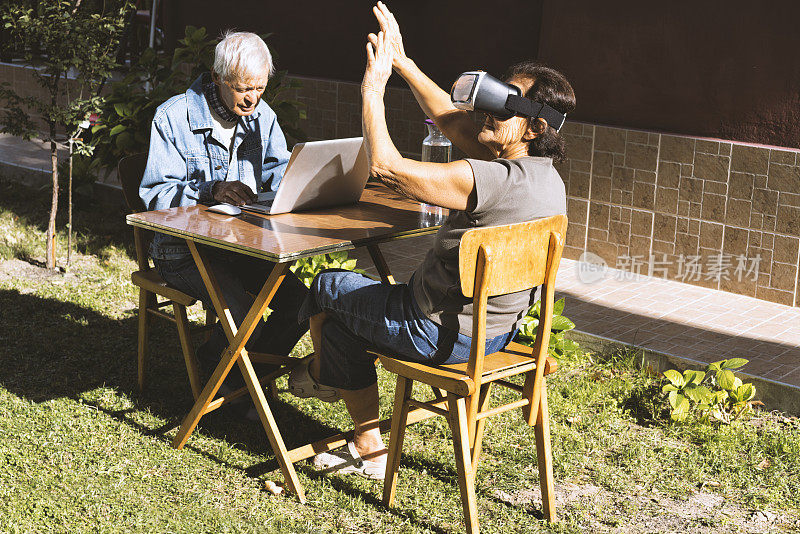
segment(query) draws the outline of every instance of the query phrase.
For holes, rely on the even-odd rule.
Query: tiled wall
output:
[[[33,68],[16,63],[4,63],[0,62],[0,84],[4,83],[8,84],[7,88],[15,90],[21,97],[36,97],[45,102],[49,102],[49,94],[47,90],[38,83],[33,73]],[[80,89],[80,85],[75,78],[69,78],[66,83],[61,85],[65,91],[60,97],[62,103],[66,103],[66,97],[67,91],[73,95],[77,94]],[[37,113],[31,113],[37,127],[43,131],[47,130],[46,123]],[[4,110],[4,103],[0,103],[0,111]]]
[[[306,105],[307,119],[301,122],[301,127],[311,139],[325,139],[361,136],[361,105],[360,88],[358,84],[298,77],[302,87],[296,90],[292,97]],[[420,157],[422,139],[427,135],[424,121],[426,117],[419,107],[409,89],[388,87],[386,92],[385,99],[387,126],[394,142],[399,151],[405,155]]]
[[[568,123],[564,130],[570,160],[558,167],[568,186],[570,227],[565,257],[578,258],[585,250],[597,254],[610,266],[737,293],[787,305],[800,305],[798,257],[800,236],[800,158],[797,150],[747,145],[729,142],[573,123]]]
[[[567,144],[569,160],[557,166],[567,187],[569,224],[565,256],[577,260],[586,250],[597,255],[611,267],[737,293],[787,305],[800,305],[800,244],[800,157],[797,150],[744,145],[738,143],[568,122],[563,131]],[[361,135],[359,86],[354,83],[298,78],[304,86],[296,92],[296,98],[306,104],[308,117],[301,125],[312,139]],[[388,127],[396,146],[406,155],[418,157],[425,132],[423,115],[409,90],[389,87],[386,98]]]

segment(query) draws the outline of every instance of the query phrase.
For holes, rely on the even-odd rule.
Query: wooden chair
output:
[[[521,408],[524,419],[534,427],[544,514],[548,520],[555,520],[555,507],[545,375],[556,371],[556,362],[548,353],[554,294],[554,285],[567,227],[567,216],[560,215],[529,222],[470,230],[461,239],[459,259],[460,282],[463,295],[473,298],[474,312],[472,345],[468,364],[432,366],[400,360],[378,353],[384,368],[398,375],[392,419],[387,467],[383,491],[383,502],[388,507],[393,504],[401,451],[410,406],[419,407],[448,418],[453,436],[461,499],[468,533],[478,533],[478,521],[474,484],[486,418],[516,408]],[[512,342],[503,351],[485,355],[486,305],[488,297],[529,289],[542,284],[541,318],[533,348]],[[519,392],[519,399],[490,409],[490,389],[494,384]],[[414,380],[430,385],[436,394],[434,400],[423,402],[410,397]],[[507,379],[524,373],[524,385],[518,385]]]
[[[138,336],[138,384],[140,391],[144,388],[148,350],[148,340],[150,317],[155,316],[176,323],[192,392],[196,400],[204,386],[200,378],[197,362],[190,335],[192,331],[209,329],[215,321],[216,316],[211,310],[206,310],[206,326],[190,328],[185,308],[195,303],[196,299],[168,285],[150,264],[147,250],[154,234],[134,226],[135,246],[139,270],[132,273],[131,280],[139,289]],[[147,211],[139,196],[139,187],[147,161],[147,153],[141,153],[122,158],[118,164],[118,175],[121,182],[126,203],[132,213]],[[171,305],[174,313],[170,315],[161,309]],[[157,297],[161,297],[166,300],[159,301]]]

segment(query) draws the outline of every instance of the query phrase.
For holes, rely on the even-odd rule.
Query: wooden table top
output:
[[[439,226],[426,226],[425,216],[419,203],[406,199],[381,184],[368,183],[357,204],[304,212],[275,215],[266,215],[245,211],[235,217],[208,211],[207,206],[201,205],[138,213],[127,215],[127,224],[191,240],[200,243],[278,262],[283,262],[360,246],[435,232]]]

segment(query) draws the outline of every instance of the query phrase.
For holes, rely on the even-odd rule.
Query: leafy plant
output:
[[[45,89],[45,95],[23,95],[8,87],[7,83],[0,84],[0,102],[4,103],[5,111],[0,122],[4,131],[25,139],[40,138],[50,144],[52,185],[51,207],[47,233],[46,264],[48,268],[55,268],[55,228],[59,197],[58,177],[57,134],[66,129],[70,138],[78,138],[83,120],[103,103],[99,91],[103,79],[109,76],[116,63],[114,55],[131,3],[121,0],[102,6],[99,13],[88,3],[82,6],[82,0],[52,0],[31,2],[10,2],[0,8],[0,19],[16,51],[21,51],[25,60],[35,67],[32,71],[37,83]],[[79,140],[76,147],[79,153],[88,154],[92,151]],[[46,123],[47,131],[40,133],[37,122],[40,118]]]
[[[341,251],[298,260],[289,268],[308,288],[316,275],[320,272],[326,269],[343,269],[363,273],[364,271],[356,268],[357,259],[349,259],[347,251]]]
[[[663,374],[668,383],[662,387],[662,392],[666,394],[671,410],[670,418],[674,421],[683,422],[695,414],[703,423],[712,420],[727,424],[752,410],[756,390],[752,383],[745,383],[731,371],[743,366],[749,361],[740,357],[711,363],[707,366],[705,371],[687,370],[682,373],[676,370],[667,370]]]
[[[215,41],[208,36],[205,27],[186,26],[184,35],[170,57],[148,47],[120,81],[113,83],[100,114],[99,123],[92,128],[92,144],[95,148],[94,167],[98,169],[112,170],[123,156],[148,151],[151,122],[157,107],[173,96],[185,92],[198,76],[212,69]],[[306,136],[298,126],[298,121],[306,117],[302,103],[286,98],[286,92],[300,86],[299,81],[286,79],[287,71],[279,71],[270,78],[262,98],[275,111],[279,123],[284,132],[301,141],[306,140]]]
[[[572,321],[562,314],[565,307],[565,299],[562,298],[554,303],[551,327],[551,332],[548,350],[550,355],[559,358],[563,357],[565,354],[577,351],[580,347],[577,343],[564,337],[565,332],[574,329],[575,325]],[[541,309],[541,301],[537,301],[530,309],[523,319],[518,333],[518,337],[531,343],[535,340],[536,332],[539,325]]]

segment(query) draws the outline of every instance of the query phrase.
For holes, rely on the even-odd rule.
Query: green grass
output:
[[[400,473],[396,508],[388,512],[380,503],[381,483],[343,476],[322,476],[304,461],[296,465],[309,501],[303,506],[290,495],[273,496],[263,488],[265,481],[282,478],[260,424],[243,422],[230,408],[205,417],[182,452],[169,446],[178,425],[191,406],[191,395],[174,326],[154,322],[149,385],[143,394],[136,393],[136,292],[127,279],[134,265],[130,235],[119,209],[76,212],[77,254],[67,275],[0,277],[0,528],[0,532],[427,532],[444,533],[464,530],[449,429],[441,417],[421,423],[408,429]],[[781,519],[763,530],[800,527],[800,423],[780,414],[761,413],[746,423],[720,427],[666,425],[656,379],[636,370],[631,355],[612,357],[572,354],[548,382],[556,484],[561,487],[598,489],[595,497],[567,498],[558,507],[560,522],[550,526],[541,519],[540,504],[527,490],[538,487],[534,434],[515,411],[489,420],[477,482],[481,532],[583,532],[599,530],[678,530],[660,523],[675,515],[663,506],[689,502],[697,491],[725,498],[726,509],[708,509],[677,524],[682,529],[726,532],[753,529],[747,519],[754,510],[770,510]],[[0,258],[42,261],[48,197],[0,181]],[[272,407],[289,448],[349,426],[343,405],[296,399],[284,392]],[[390,413],[394,380],[381,370],[382,414]],[[305,338],[295,351],[301,355],[311,350]]]

